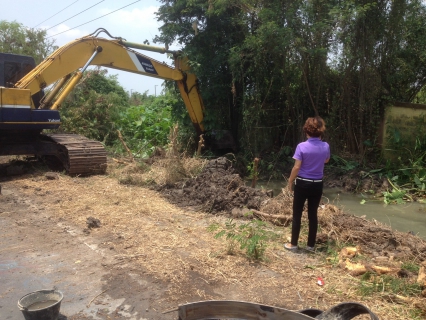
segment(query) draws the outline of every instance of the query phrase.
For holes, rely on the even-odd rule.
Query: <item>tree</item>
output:
[[[355,0],[349,1],[327,0],[160,0],[162,4],[158,12],[158,20],[164,24],[160,27],[161,35],[154,40],[165,43],[178,42],[182,44],[200,81],[200,87],[206,107],[206,128],[211,129],[217,124],[233,127],[246,154],[256,156],[268,150],[295,144],[303,138],[300,130],[306,117],[318,114],[325,118],[329,128],[327,137],[333,148],[354,153],[362,153],[366,142],[375,140],[385,107],[396,101],[411,102],[426,82],[426,4],[420,0]]]
[[[154,97],[153,95],[148,99],[144,99],[142,104],[132,106],[122,111],[117,126],[122,134],[127,145],[133,152],[136,157],[145,157],[150,156],[156,147],[164,147],[167,145],[171,127],[173,126],[173,122],[171,118],[171,110],[178,102],[179,98],[165,90],[165,94]],[[122,148],[121,143],[117,143],[119,148]]]
[[[27,28],[22,24],[15,21],[11,22],[4,20],[0,20],[0,52],[7,53],[11,53],[32,56],[38,64],[58,47],[54,45],[55,41],[47,38],[47,34],[45,30],[29,28]]]
[[[129,106],[127,93],[118,82],[116,76],[107,76],[107,69],[102,69],[98,67],[92,70],[86,71],[81,81],[74,89],[61,106],[61,112],[62,124],[61,129],[67,132],[82,134],[86,137],[102,141],[107,145],[112,145],[117,138],[116,125],[120,118],[120,113]]]
[[[202,96],[208,106],[204,120],[206,130],[217,129],[232,129],[234,136],[239,134],[238,124],[240,123],[239,100],[240,95],[235,93],[243,91],[238,82],[233,83],[233,78],[228,59],[232,46],[243,41],[247,27],[241,17],[244,13],[237,7],[227,7],[215,8],[210,5],[210,1],[180,1],[160,0],[164,4],[158,9],[158,20],[165,22],[161,28],[161,36],[154,38],[155,42],[170,44],[176,41],[185,45],[184,54],[188,56],[193,71],[197,76],[202,86]],[[194,28],[195,24],[197,28],[197,36]],[[185,112],[183,106],[181,112]]]
[[[151,102],[153,101],[155,97],[151,96],[148,95],[149,90],[147,90],[143,93],[141,93],[137,91],[131,91],[129,97],[129,104],[132,106],[138,106],[143,104],[147,102]]]

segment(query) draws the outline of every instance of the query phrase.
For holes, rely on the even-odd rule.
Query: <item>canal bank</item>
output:
[[[364,217],[370,220],[376,220],[390,227],[395,230],[415,234],[426,240],[426,204],[418,202],[407,202],[404,204],[385,204],[383,200],[364,194],[356,194],[342,191],[342,188],[325,188],[322,202],[326,204],[328,203],[333,204],[340,208],[345,212],[360,217]],[[257,188],[268,190],[273,190],[274,197],[282,192],[282,189],[286,187],[286,181],[280,180],[272,181],[258,181]]]

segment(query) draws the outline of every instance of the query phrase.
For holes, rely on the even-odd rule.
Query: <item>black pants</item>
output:
[[[301,227],[301,220],[305,201],[308,200],[308,209],[309,229],[307,246],[313,247],[315,246],[318,224],[318,219],[317,214],[319,205],[323,191],[323,182],[310,182],[296,179],[294,189],[293,212],[292,232],[291,243],[292,245],[297,246]]]

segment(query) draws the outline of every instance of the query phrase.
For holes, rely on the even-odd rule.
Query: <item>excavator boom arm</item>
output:
[[[18,82],[14,86],[19,89],[29,89],[32,95],[72,73],[82,68],[89,60],[91,65],[101,66],[161,79],[176,81],[192,122],[198,134],[204,133],[204,128],[202,123],[204,107],[198,88],[196,75],[188,72],[189,68],[186,58],[182,58],[175,53],[175,67],[162,63],[140,53],[123,44],[132,45],[137,48],[142,47],[149,49],[149,46],[133,44],[129,42],[124,42],[120,40],[112,40],[91,36],[87,36],[71,42],[59,48]],[[93,59],[92,57],[95,51],[99,52]]]

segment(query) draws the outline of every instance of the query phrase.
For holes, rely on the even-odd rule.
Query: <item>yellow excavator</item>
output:
[[[0,54],[0,155],[35,155],[41,157],[53,156],[58,158],[69,175],[85,175],[105,172],[107,163],[106,152],[102,144],[74,134],[42,134],[43,129],[57,129],[61,123],[59,112],[60,105],[81,79],[85,70],[91,65],[111,68],[176,82],[192,122],[198,134],[204,133],[203,120],[204,107],[199,90],[196,76],[190,72],[187,58],[181,56],[179,52],[165,48],[129,42],[124,39],[111,36],[105,29],[101,28],[89,35],[71,42],[59,48],[37,66],[32,57],[10,54]],[[172,54],[174,58],[174,68],[151,58],[131,49],[137,49],[155,52]],[[111,39],[99,38],[100,32],[105,32]],[[49,87],[49,92],[45,95],[43,90]]]

